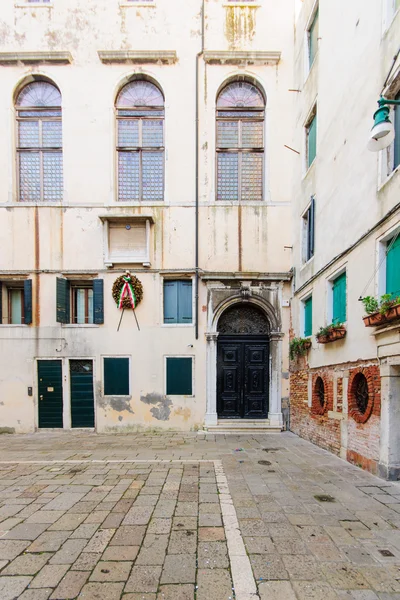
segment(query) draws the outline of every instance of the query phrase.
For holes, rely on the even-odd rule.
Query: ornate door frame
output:
[[[206,334],[207,345],[206,350],[206,360],[207,380],[205,425],[217,425],[218,420],[217,409],[217,340],[219,335],[217,328],[219,319],[226,310],[236,304],[247,303],[252,303],[264,312],[271,326],[269,337],[270,344],[269,391],[269,409],[268,418],[272,427],[283,427],[281,403],[282,357],[282,339],[284,335],[281,331],[280,318],[274,305],[259,294],[252,294],[247,287],[244,294],[243,290],[231,290],[229,297],[219,303],[214,310],[210,310],[213,302],[209,302],[209,315],[208,330]],[[274,303],[277,307],[279,296],[279,289],[269,294],[275,299]]]

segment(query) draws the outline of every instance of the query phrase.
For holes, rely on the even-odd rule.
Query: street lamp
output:
[[[400,106],[400,100],[390,100],[380,97],[378,104],[379,107],[374,114],[374,124],[371,130],[367,147],[371,151],[377,152],[386,148],[393,142],[395,135],[394,124],[389,120],[390,109],[388,105],[395,105]]]

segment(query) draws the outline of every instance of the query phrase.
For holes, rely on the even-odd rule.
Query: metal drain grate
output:
[[[314,495],[314,498],[320,502],[335,502],[335,498],[329,495]]]
[[[395,555],[390,551],[386,549],[382,549],[384,550],[378,550],[381,555],[385,557],[394,557]]]

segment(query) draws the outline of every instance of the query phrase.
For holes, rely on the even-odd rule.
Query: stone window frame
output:
[[[353,370],[350,375],[348,383],[348,413],[351,418],[359,424],[363,424],[367,422],[371,416],[374,408],[375,401],[374,378],[373,374],[369,368],[359,368]],[[366,378],[368,389],[368,404],[365,412],[363,413],[359,410],[355,396],[355,388],[357,379],[360,374]]]
[[[311,411],[313,415],[318,416],[322,416],[326,414],[329,410],[332,410],[333,404],[333,386],[331,381],[329,381],[325,374],[320,372],[316,372],[318,373],[313,374],[312,381],[312,396]],[[324,403],[322,407],[319,398],[317,394],[316,385],[317,381],[320,377],[324,384]]]

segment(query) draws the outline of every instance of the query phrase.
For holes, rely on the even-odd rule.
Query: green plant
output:
[[[379,312],[383,315],[387,313],[393,306],[400,303],[400,297],[394,297],[390,294],[385,294],[381,296],[379,308]]]
[[[344,327],[344,323],[332,323],[324,327],[320,327],[316,335],[317,340],[320,337],[329,335],[329,333],[333,330],[340,329]]]
[[[309,338],[293,338],[290,342],[289,347],[289,351],[290,359],[293,360],[297,357],[305,355],[310,344]]]
[[[366,296],[368,297],[362,298],[362,302],[364,306],[365,310],[367,314],[371,314],[377,312],[377,311],[379,307],[379,303],[377,299],[375,297],[371,296]]]

